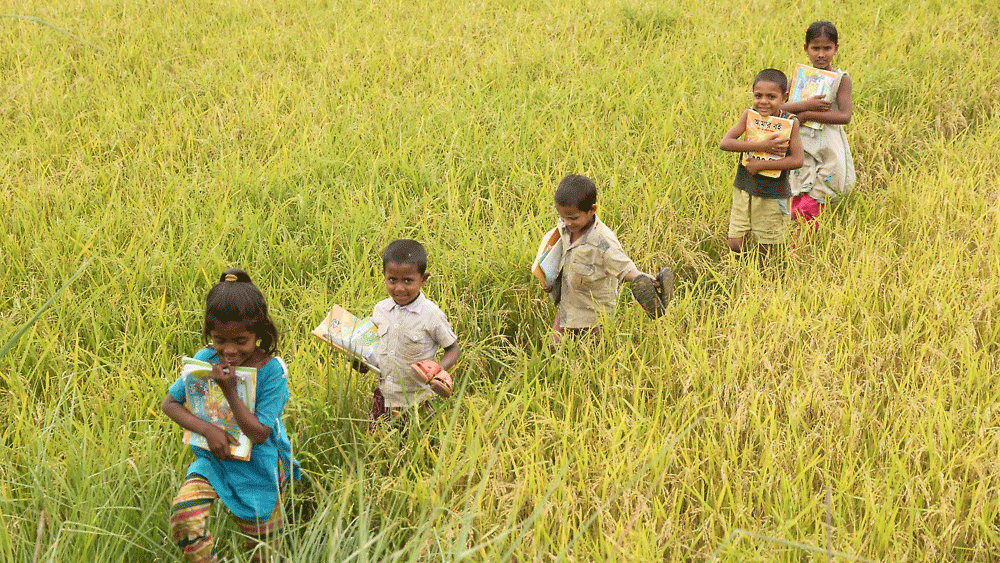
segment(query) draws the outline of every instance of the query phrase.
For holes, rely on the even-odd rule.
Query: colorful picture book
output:
[[[800,63],[796,65],[791,79],[789,95],[789,102],[796,102],[823,95],[826,101],[832,102],[836,93],[832,88],[837,80],[837,73],[820,69]],[[822,129],[824,124],[811,121],[802,122],[803,126],[818,130]]]
[[[552,286],[558,275],[558,268],[562,253],[562,243],[559,232],[557,228],[553,228],[547,232],[543,236],[534,260],[531,266],[531,270],[535,277],[545,286]]]
[[[380,344],[378,330],[370,318],[359,318],[339,305],[334,305],[322,322],[312,331],[313,335],[329,344],[335,349],[346,354],[351,357],[360,361],[376,374],[380,373],[377,361],[377,356]]]
[[[253,443],[241,430],[230,407],[221,389],[211,377],[212,364],[185,356],[182,360],[182,376],[184,380],[187,408],[194,415],[221,428],[238,440],[238,445],[231,445],[230,452],[236,459],[249,460]],[[239,366],[235,368],[237,394],[251,412],[254,412],[256,387],[256,368]],[[209,446],[205,436],[185,430],[184,442],[193,446],[208,450]]]
[[[747,109],[745,136],[746,141],[762,141],[772,134],[777,133],[779,138],[786,140],[790,139],[793,126],[793,120],[774,116],[764,117],[752,109]],[[784,157],[766,152],[751,152],[743,154],[743,163],[745,167],[749,156],[763,160],[778,160]],[[758,174],[773,178],[780,177],[780,170],[761,170]]]
[[[554,288],[559,274],[559,266],[563,252],[559,229],[554,227],[543,236],[531,268],[533,275],[545,286]],[[553,291],[549,296],[554,300],[557,294]]]

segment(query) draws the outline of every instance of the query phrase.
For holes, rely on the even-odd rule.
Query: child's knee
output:
[[[739,253],[743,250],[744,238],[742,237],[737,238],[731,237],[727,240],[729,249],[733,252]]]
[[[207,502],[194,506],[179,506],[175,504],[173,512],[169,523],[169,527],[172,540],[183,548],[187,545],[211,537],[207,525],[207,519],[211,504]]]
[[[189,561],[199,561],[198,557],[208,553],[210,556],[213,548],[212,536],[208,528],[208,519],[215,496],[214,491],[205,479],[198,477],[187,480],[177,495],[173,500],[169,527],[172,540],[180,547]]]
[[[197,506],[180,506],[176,502],[169,524],[171,539],[181,550],[184,560],[189,563],[212,563],[216,562],[214,547],[214,539],[207,526],[207,516],[211,503],[206,502]]]

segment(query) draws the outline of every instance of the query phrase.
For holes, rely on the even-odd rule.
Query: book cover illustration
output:
[[[238,440],[239,444],[231,446],[230,452],[236,459],[249,460],[253,443],[241,430],[229,405],[221,389],[211,377],[212,364],[184,356],[182,360],[182,376],[184,380],[187,408],[194,415],[221,428]],[[235,368],[237,394],[247,407],[254,413],[256,385],[256,368],[240,366]],[[190,431],[184,431],[184,442],[193,446],[208,450],[209,446],[205,437]]]
[[[747,109],[745,136],[746,141],[762,141],[770,135],[776,133],[780,139],[789,140],[793,127],[793,120],[774,116],[764,117],[752,109]],[[765,152],[750,152],[743,154],[742,161],[745,167],[749,156],[763,160],[778,160],[784,157]],[[757,174],[773,178],[779,178],[781,171],[776,170],[762,170]]]
[[[563,254],[561,237],[558,228],[552,228],[543,236],[531,268],[532,273],[544,286],[553,287],[554,291],[549,294],[551,299],[555,300],[557,295],[555,285],[558,278],[560,262]]]
[[[837,80],[837,73],[827,70],[823,70],[807,65],[799,63],[795,67],[790,83],[789,102],[796,102],[823,95],[826,101],[832,102],[836,92],[832,89]],[[824,124],[811,121],[806,121],[801,125],[818,130],[823,128]]]
[[[377,356],[380,345],[378,330],[370,318],[359,318],[339,305],[334,305],[321,323],[312,331],[313,335],[329,344],[334,348],[360,361],[376,374],[380,373],[377,361]]]
[[[532,272],[544,286],[549,286],[553,285],[558,275],[558,269],[562,254],[562,243],[559,231],[556,227],[547,232],[543,236],[534,260],[531,266]]]

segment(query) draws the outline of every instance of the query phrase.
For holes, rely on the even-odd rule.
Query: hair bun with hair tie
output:
[[[235,282],[239,279],[238,278],[235,274],[227,274],[225,277],[225,281],[228,282]]]

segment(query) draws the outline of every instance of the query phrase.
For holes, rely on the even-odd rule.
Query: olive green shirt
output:
[[[619,284],[623,281],[624,277],[637,268],[625,253],[614,232],[595,216],[593,225],[571,244],[571,232],[560,219],[558,226],[563,243],[563,255],[559,265],[561,289],[559,306],[560,324],[563,328],[584,328],[596,325],[601,315],[613,315],[616,309]]]

